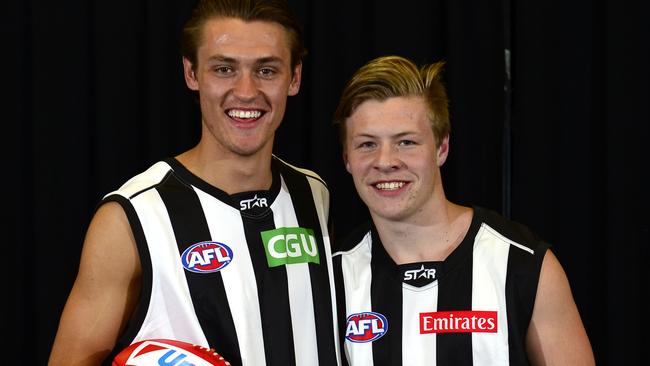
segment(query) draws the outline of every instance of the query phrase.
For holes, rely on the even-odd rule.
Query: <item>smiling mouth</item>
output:
[[[226,111],[227,115],[232,118],[238,120],[243,121],[247,121],[259,119],[265,112],[260,110],[247,110],[235,109],[231,109]]]
[[[388,191],[397,190],[405,186],[406,184],[405,182],[401,181],[394,181],[390,182],[383,182],[377,183],[373,185],[376,189],[384,191]]]

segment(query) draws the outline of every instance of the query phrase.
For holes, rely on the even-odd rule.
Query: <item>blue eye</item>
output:
[[[375,145],[375,143],[371,141],[365,141],[358,144],[358,148],[363,149],[370,149],[374,147]]]

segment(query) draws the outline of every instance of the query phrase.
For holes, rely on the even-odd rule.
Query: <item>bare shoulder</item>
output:
[[[575,303],[567,277],[559,261],[551,251],[547,250],[542,265],[533,313],[527,336],[527,349],[529,357],[533,365],[594,365],[595,363],[591,346]]]
[[[84,241],[78,274],[65,306],[50,357],[50,365],[79,364],[97,364],[109,353],[133,310],[139,294],[141,269],[135,241],[125,213],[119,203],[109,202],[99,208],[92,219]]]
[[[136,270],[131,267],[139,265],[139,260],[132,231],[125,213],[122,207],[117,202],[109,202],[102,205],[96,212],[87,231],[82,254],[82,262],[87,261],[98,264],[101,266],[118,266],[127,269]],[[102,258],[104,255],[109,257]]]

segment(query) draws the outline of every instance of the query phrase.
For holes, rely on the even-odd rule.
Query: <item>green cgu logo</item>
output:
[[[289,264],[304,263],[320,263],[317,242],[312,229],[296,227],[284,227],[276,229],[261,232],[261,235],[269,267],[275,267]]]

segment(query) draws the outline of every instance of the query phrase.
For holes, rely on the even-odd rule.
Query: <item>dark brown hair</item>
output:
[[[291,69],[294,70],[295,66],[301,63],[307,52],[303,42],[302,29],[295,16],[284,0],[200,0],[194,9],[190,18],[183,27],[181,38],[181,55],[189,60],[195,70],[197,63],[197,51],[202,39],[203,28],[206,22],[212,19],[221,17],[228,18],[235,18],[247,21],[264,21],[278,23],[286,30],[291,56]]]

